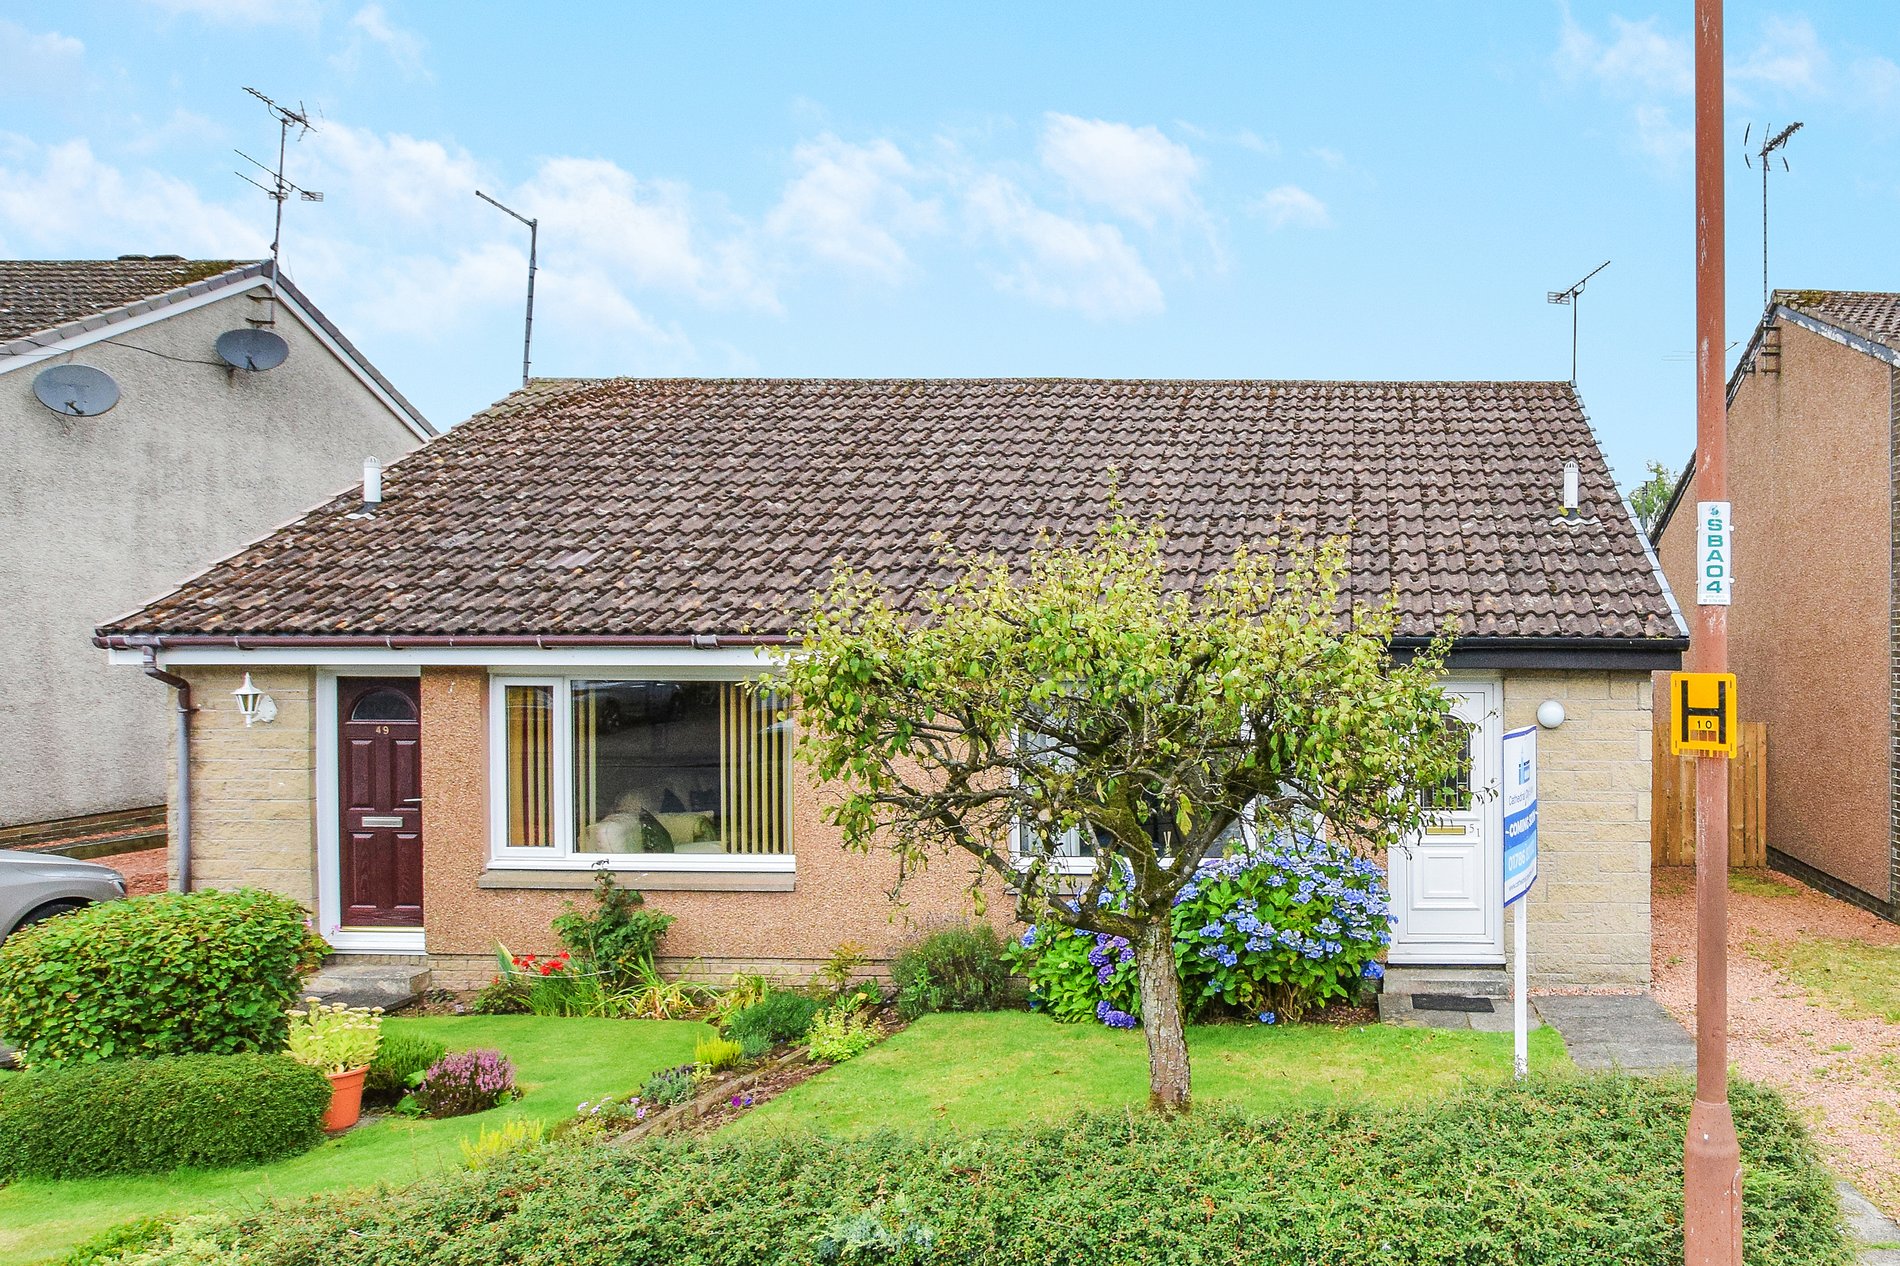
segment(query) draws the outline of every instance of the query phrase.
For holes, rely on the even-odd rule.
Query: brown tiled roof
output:
[[[1428,636],[1449,616],[1465,634],[1516,638],[1675,639],[1680,631],[1662,585],[1619,497],[1573,388],[1561,383],[1010,380],[607,380],[539,380],[409,455],[385,474],[385,502],[372,516],[352,518],[359,495],[339,497],[102,633],[377,635],[660,635],[785,631],[838,558],[868,569],[906,594],[934,575],[935,533],[963,548],[1021,557],[1043,529],[1074,539],[1105,514],[1113,469],[1130,510],[1166,514],[1172,575],[1188,586],[1285,522],[1322,533],[1351,532],[1351,583],[1365,600],[1397,589],[1406,635]],[[1582,466],[1581,522],[1555,525],[1566,458]]]
[[[1779,290],[1774,292],[1773,301],[1896,351],[1900,351],[1900,293],[1860,291],[1798,290]]]
[[[224,273],[254,265],[236,261],[189,261],[181,259],[127,259],[117,260],[0,260],[0,344],[111,312],[130,304],[200,283]]]

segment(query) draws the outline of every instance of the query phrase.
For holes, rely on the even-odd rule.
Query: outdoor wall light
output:
[[[256,722],[270,723],[277,717],[277,707],[273,699],[253,685],[250,674],[246,672],[243,682],[233,693],[247,729]]]
[[[1546,729],[1555,729],[1563,724],[1567,715],[1563,704],[1555,699],[1547,699],[1539,705],[1536,714],[1537,724]]]

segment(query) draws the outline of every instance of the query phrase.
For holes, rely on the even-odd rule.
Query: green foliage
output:
[[[1674,1266],[1681,1261],[1681,1130],[1692,1093],[1686,1081],[1602,1077],[1476,1090],[1424,1106],[1303,1111],[1272,1119],[1213,1112],[1179,1120],[1112,1112],[970,1136],[931,1132],[656,1140],[622,1148],[547,1145],[528,1157],[356,1197],[254,1208],[213,1228],[208,1238],[255,1266],[406,1266],[421,1261],[462,1266],[622,1266],[632,1260],[669,1263],[818,1262],[837,1245],[875,1245],[880,1227],[902,1245],[888,1260],[917,1264],[1098,1262],[1142,1266],[1182,1263],[1423,1263],[1435,1266]],[[1848,1266],[1832,1183],[1797,1116],[1770,1092],[1739,1084],[1732,1095],[1747,1181],[1744,1238],[1750,1262],[1780,1266]],[[151,1266],[192,1266],[206,1258],[160,1254]]]
[[[767,976],[756,973],[734,973],[726,985],[715,989],[711,993],[707,1004],[708,1020],[722,1028],[732,1012],[761,1000],[773,988]]]
[[[745,1058],[745,1047],[741,1042],[709,1034],[697,1042],[695,1050],[695,1063],[715,1072],[735,1067]]]
[[[471,1012],[478,1015],[520,1015],[531,1014],[530,997],[533,987],[526,979],[506,973],[496,975],[489,985],[480,990],[470,1005]]]
[[[1632,488],[1628,495],[1629,504],[1639,523],[1645,531],[1653,531],[1676,486],[1677,476],[1671,469],[1662,463],[1652,459],[1646,463],[1644,480]]]
[[[851,987],[856,977],[870,962],[868,949],[856,941],[846,940],[836,947],[811,980],[811,993],[822,1000],[834,999]]]
[[[178,1167],[222,1167],[263,1163],[304,1151],[321,1139],[319,1121],[331,1098],[331,1086],[324,1073],[283,1055],[193,1055],[39,1068],[9,1079],[0,1093],[0,1178],[62,1178],[166,1171]]]
[[[340,1004],[324,1004],[313,997],[306,1000],[306,1007],[289,1011],[288,1052],[293,1058],[327,1072],[345,1072],[371,1065],[379,1046],[382,1014],[382,1008],[358,1008]]]
[[[814,998],[790,991],[772,990],[757,1002],[734,1011],[726,1020],[726,1035],[743,1044],[762,1038],[767,1046],[799,1041],[805,1037],[821,1004]]]
[[[873,1018],[861,1012],[841,1007],[827,1007],[814,1017],[806,1038],[810,1060],[837,1063],[848,1061],[882,1040],[884,1033]]]
[[[545,1125],[540,1119],[518,1118],[506,1122],[498,1127],[483,1126],[477,1138],[460,1140],[460,1148],[466,1169],[481,1170],[512,1154],[538,1145],[544,1137]]]
[[[1354,1002],[1389,936],[1388,896],[1381,867],[1323,839],[1295,838],[1239,849],[1203,867],[1177,896],[1172,920],[1175,960],[1185,987],[1185,1009],[1191,1018],[1212,1011],[1276,1022],[1296,1020],[1329,1002]],[[1058,925],[1034,926],[1006,953],[1031,985],[1031,1005],[1067,1023],[1093,1019],[1121,1028],[1140,1016],[1138,983],[1132,952],[1125,940]],[[1127,884],[1117,884],[1107,893],[1110,903],[1127,900]]]
[[[992,926],[986,923],[968,923],[940,927],[899,948],[891,967],[899,1011],[907,1020],[935,1011],[986,1011],[1000,1009],[1007,996],[1009,969],[1003,957],[1003,943]]]
[[[1173,898],[1247,815],[1269,840],[1311,830],[1320,821],[1369,856],[1399,845],[1423,826],[1433,795],[1460,769],[1468,736],[1439,691],[1450,633],[1400,663],[1389,652],[1398,616],[1395,599],[1370,608],[1343,599],[1348,554],[1344,539],[1242,550],[1190,592],[1164,567],[1165,531],[1117,516],[1079,547],[1044,543],[1020,568],[947,552],[942,567],[953,578],[900,602],[869,576],[843,571],[812,602],[784,677],[799,713],[801,760],[844,793],[826,810],[850,847],[895,852],[900,885],[948,848],[974,857],[970,893],[980,913],[985,875],[1015,894],[1026,921],[1063,923],[1159,949]],[[1149,1018],[1157,1054],[1157,1104],[1186,1104],[1185,1066],[1164,1056],[1179,1046],[1180,1007]],[[1061,865],[1076,841],[1090,846],[1099,862],[1079,884]],[[1098,901],[1116,873],[1133,875],[1131,900],[1113,907]],[[1178,995],[1177,979],[1149,982],[1164,1004]],[[1168,971],[1170,956],[1150,953],[1152,970]]]
[[[398,1028],[385,1029],[366,1076],[363,1090],[365,1102],[373,1105],[390,1106],[400,1100],[417,1078],[446,1054],[446,1043],[422,1034]]]
[[[157,1217],[144,1217],[111,1227],[74,1246],[60,1257],[51,1260],[46,1266],[99,1266],[103,1263],[118,1261],[125,1255],[168,1246],[172,1238],[172,1223],[170,1219]]]
[[[328,947],[305,927],[305,912],[289,899],[258,889],[155,895],[97,904],[18,932],[0,946],[0,1031],[30,1066],[191,1053],[223,1054],[282,1050],[287,1028],[286,1010],[298,997],[299,978],[314,969]]]
[[[565,911],[553,920],[553,931],[587,970],[598,974],[607,990],[630,989],[640,983],[643,970],[650,973],[658,944],[674,920],[673,916],[645,910],[643,896],[638,891],[619,887],[608,869],[598,871],[592,910],[584,910],[569,903]]]
[[[642,1086],[639,1099],[651,1108],[663,1108],[686,1102],[693,1097],[697,1089],[697,1083],[694,1077],[694,1065],[683,1065],[654,1072]]]

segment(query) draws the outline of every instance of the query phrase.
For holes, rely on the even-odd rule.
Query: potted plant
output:
[[[288,1051],[296,1060],[323,1069],[332,1084],[332,1098],[321,1124],[326,1131],[337,1132],[353,1126],[360,1117],[363,1082],[380,1042],[381,1008],[354,1008],[339,1004],[325,1004],[311,996],[303,1009],[289,1011]]]

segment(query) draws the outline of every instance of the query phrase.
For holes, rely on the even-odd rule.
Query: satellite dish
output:
[[[34,378],[33,389],[38,400],[50,410],[66,416],[93,417],[110,410],[120,399],[119,387],[111,376],[96,367],[80,364],[63,364],[45,368]]]
[[[215,343],[215,350],[222,359],[233,367],[249,371],[263,371],[275,368],[286,360],[289,348],[285,339],[273,331],[257,328],[238,328],[221,333]]]

